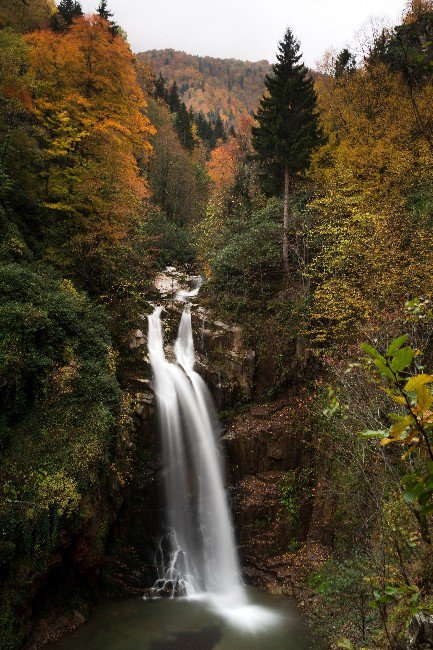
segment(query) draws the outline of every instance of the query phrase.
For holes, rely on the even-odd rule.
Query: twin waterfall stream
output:
[[[244,586],[242,582],[228,500],[225,491],[219,424],[210,393],[200,375],[196,372],[190,299],[198,294],[199,285],[193,291],[178,291],[174,300],[185,303],[174,347],[164,345],[164,307],[158,306],[148,318],[148,346],[156,398],[163,457],[163,476],[165,487],[165,532],[157,552],[158,578],[149,597],[110,601],[95,607],[90,622],[54,646],[58,650],[311,650],[306,631],[288,598],[269,594]]]
[[[243,598],[233,532],[224,490],[223,477],[217,440],[216,419],[209,393],[203,380],[194,369],[195,359],[190,308],[186,306],[182,316],[177,339],[174,348],[177,363],[171,363],[165,359],[160,306],[149,318],[149,353],[154,376],[154,385],[158,408],[162,438],[167,505],[169,561],[164,563],[164,539],[161,548],[161,575],[156,587],[169,588],[181,595],[193,596],[204,592],[219,593],[237,592],[239,599]],[[187,462],[187,455],[191,455],[193,472]]]
[[[175,361],[167,360],[164,348],[163,326],[161,318],[163,307],[158,306],[148,318],[148,344],[162,440],[164,478],[166,491],[167,533],[161,542],[158,555],[159,578],[153,589],[154,594],[169,593],[173,596],[200,597],[209,599],[220,612],[236,624],[251,627],[279,617],[271,612],[249,603],[246,591],[242,583],[229,507],[225,491],[219,441],[219,424],[210,394],[202,378],[195,370],[195,355],[190,305],[187,300],[199,291],[179,292],[176,297],[186,302],[174,347]]]

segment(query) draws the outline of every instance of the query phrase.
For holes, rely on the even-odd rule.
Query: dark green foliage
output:
[[[0,570],[3,578],[0,599],[0,648],[19,648],[23,632],[13,612],[28,595],[28,590],[36,576],[44,572],[61,529],[80,528],[90,515],[89,504],[95,509],[98,500],[94,497],[104,476],[108,475],[113,452],[113,442],[120,410],[121,394],[115,375],[115,368],[106,315],[72,285],[41,264],[20,264],[0,265]],[[101,540],[105,532],[103,517],[100,526]],[[85,494],[88,498],[87,506],[82,505]]]
[[[336,79],[339,79],[348,74],[351,74],[356,68],[356,59],[347,48],[344,48],[337,57],[335,65],[335,70],[334,74]]]
[[[81,4],[75,0],[61,0],[57,8],[60,15],[68,26],[72,23],[74,19],[82,15],[83,13]]]
[[[173,124],[173,120],[167,108],[161,107],[160,103],[150,99],[149,104],[149,116],[157,128],[157,132],[153,139],[154,150],[148,169],[148,179],[152,191],[153,201],[170,220],[183,228],[188,224],[199,219],[204,209],[207,191],[207,180],[205,171],[202,163],[195,160],[182,145]]]
[[[165,103],[169,104],[169,94],[167,89],[165,80],[160,72],[159,77],[155,78],[154,87],[154,96],[157,98],[162,99]]]
[[[166,82],[160,72],[158,77],[154,78],[152,95],[157,99],[163,100],[171,112],[175,114],[175,120],[174,124],[182,146],[191,152],[196,144],[196,139],[194,136],[194,126],[199,139],[205,144],[208,153],[216,146],[219,139],[225,141],[227,137],[222,120],[219,116],[216,120],[210,120],[206,118],[203,112],[196,114],[191,107],[188,111],[185,103],[181,101],[177,84],[174,82],[168,90]]]
[[[163,212],[155,208],[149,214],[144,229],[144,233],[153,251],[153,258],[157,266],[162,268],[168,265],[172,266],[183,265],[194,263],[195,254],[191,244],[191,235],[185,227],[177,224],[169,219]]]
[[[252,143],[263,170],[262,180],[264,189],[272,193],[281,190],[285,167],[292,177],[305,171],[309,164],[312,152],[320,145],[322,139],[317,108],[317,100],[313,81],[308,70],[301,61],[300,47],[289,28],[279,46],[276,63],[272,69],[272,73],[266,76],[266,93],[260,101],[260,105],[255,115],[258,125],[252,129],[253,137]]]
[[[184,103],[181,103],[177,112],[175,120],[175,127],[182,145],[187,151],[191,151],[194,147],[195,142],[192,128],[193,126],[193,120]]]
[[[172,113],[176,113],[179,111],[181,104],[178,87],[175,81],[170,88],[168,96],[168,104],[170,109]]]
[[[41,179],[43,129],[36,126],[32,105],[32,81],[29,76],[28,46],[18,34],[8,28],[0,30],[0,431],[0,648],[20,648],[25,630],[19,623],[24,607],[48,572],[50,557],[62,531],[66,539],[83,535],[83,529],[93,521],[88,553],[101,553],[107,532],[112,487],[118,485],[111,468],[121,454],[118,442],[119,423],[122,419],[122,395],[117,376],[119,372],[111,339],[121,348],[141,307],[150,277],[151,267],[148,254],[148,241],[142,235],[143,214],[134,219],[126,235],[117,242],[108,239],[88,248],[73,261],[62,253],[73,250],[70,233],[79,229],[80,215],[50,211],[45,205],[46,189]],[[62,266],[62,275],[42,261],[48,258]],[[58,30],[65,31],[68,24],[59,12]],[[102,196],[98,208],[102,213],[110,199]],[[83,155],[83,167],[88,164],[90,156]],[[74,287],[89,289],[90,297]],[[65,160],[56,160],[59,169]],[[60,6],[66,11],[68,2]]]
[[[213,282],[217,288],[226,290],[231,293],[253,298],[268,295],[281,279],[280,249],[281,233],[280,219],[281,205],[279,201],[273,201],[264,209],[254,214],[245,224],[241,231],[232,236],[227,246],[218,253],[212,263]]]
[[[305,511],[311,496],[311,489],[313,485],[314,474],[311,468],[303,467],[298,467],[297,469],[287,471],[279,483],[280,499],[280,503],[284,509],[285,522],[291,538],[291,547],[295,549],[302,535],[302,514],[305,519]],[[304,435],[308,432],[306,425]]]
[[[413,216],[415,224],[424,223],[429,227],[433,226],[433,181],[429,181],[422,184],[414,190],[414,192],[409,195],[407,201],[409,210],[410,210]]]
[[[113,16],[113,12],[108,9],[108,4],[107,0],[100,0],[100,3],[97,9],[97,13],[104,19],[109,21]]]
[[[95,308],[84,295],[77,292],[70,283],[61,280],[40,265],[25,265],[9,264],[0,267],[0,400],[3,419],[2,440],[6,444],[12,430],[19,420],[33,405],[48,397],[47,390],[54,374],[71,363],[79,363],[80,369],[71,387],[76,401],[109,403],[118,400],[118,395],[114,379],[107,376],[101,381],[107,370],[107,355],[110,345],[106,318],[102,311]],[[90,381],[94,388],[91,397],[87,390]]]
[[[200,112],[195,118],[196,123],[199,137],[203,141],[208,145],[209,149],[213,148],[214,138],[214,132],[211,124],[206,118],[203,112]]]
[[[114,13],[108,9],[108,4],[107,0],[101,0],[99,5],[97,9],[97,12],[103,19],[108,21],[111,25],[110,30],[113,36],[119,36],[125,40],[127,39],[126,33],[116,22],[112,20]]]
[[[371,60],[381,60],[387,64],[392,72],[398,72],[402,73],[407,83],[413,86],[426,84],[433,77],[433,11],[422,11],[415,19],[398,26],[388,34],[384,32],[377,38],[371,53]]]
[[[317,638],[322,642],[330,642],[335,636],[335,631],[339,630],[341,635],[357,639],[363,646],[367,640],[371,640],[371,635],[375,628],[379,624],[378,615],[369,605],[371,595],[368,584],[365,580],[366,574],[363,558],[356,558],[339,562],[334,560],[329,561],[310,577],[310,585],[316,595],[311,616]]]
[[[221,117],[218,115],[213,125],[213,137],[215,145],[216,145],[219,140],[221,140],[226,141],[227,137]]]

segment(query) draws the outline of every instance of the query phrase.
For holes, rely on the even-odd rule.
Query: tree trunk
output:
[[[283,255],[285,271],[288,280],[290,276],[289,251],[289,245],[288,238],[290,218],[290,208],[289,204],[290,190],[290,176],[288,167],[286,165],[285,170],[285,178],[284,201],[284,209],[283,232]]]

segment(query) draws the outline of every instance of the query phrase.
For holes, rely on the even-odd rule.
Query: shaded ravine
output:
[[[161,541],[157,556],[159,578],[151,592],[154,597],[106,603],[96,607],[90,620],[85,626],[55,646],[60,650],[153,650],[173,648],[196,650],[249,650],[266,648],[270,650],[305,650],[311,647],[305,630],[289,599],[260,593],[243,585],[229,505],[225,489],[219,424],[211,396],[202,378],[195,370],[195,355],[190,304],[185,304],[174,346],[164,344],[164,307],[156,307],[149,317],[148,343],[159,422],[163,460],[162,475],[165,487],[166,533]],[[198,293],[198,288],[175,297],[185,303]],[[161,594],[172,598],[157,598]]]

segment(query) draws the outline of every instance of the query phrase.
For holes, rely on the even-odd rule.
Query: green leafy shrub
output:
[[[369,606],[370,596],[369,587],[365,580],[365,568],[361,557],[340,562],[336,560],[330,560],[317,571],[310,575],[310,586],[316,596],[313,607],[312,616],[313,627],[318,638],[330,640],[340,636],[351,638],[364,645],[370,639],[377,623],[377,613]]]
[[[61,528],[79,529],[97,508],[99,484],[108,473],[111,462],[113,442],[120,413],[121,393],[116,380],[114,359],[104,311],[93,304],[85,294],[78,292],[70,281],[64,280],[42,265],[0,265],[0,447],[0,568],[3,586],[0,607],[5,613],[4,623],[19,638],[18,622],[13,620],[13,612],[31,584],[36,573],[44,570]]]
[[[231,240],[215,257],[211,265],[213,283],[216,288],[225,290],[236,295],[255,298],[259,296],[263,299],[268,294],[272,292],[282,277],[282,268],[280,247],[281,235],[280,215],[281,211],[281,201],[276,200],[269,202],[266,208],[253,214],[241,231],[234,234]]]
[[[149,243],[153,252],[156,264],[161,267],[169,265],[180,265],[189,264],[194,262],[194,252],[191,243],[191,238],[185,226],[181,226],[168,218],[164,213],[156,208],[153,208],[149,213],[147,220],[143,227],[143,233],[146,239]]]

